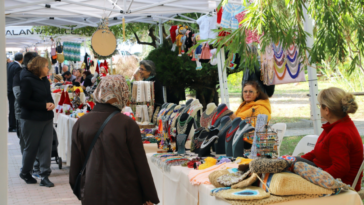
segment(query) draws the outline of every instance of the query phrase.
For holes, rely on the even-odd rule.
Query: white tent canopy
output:
[[[33,25],[46,25],[57,26],[66,29],[65,25],[75,25],[79,28],[87,26],[91,26],[96,27],[101,18],[105,17],[109,17],[109,26],[120,24],[122,23],[122,18],[125,17],[126,22],[134,22],[155,23],[156,19],[168,20],[176,16],[176,14],[197,12],[202,13],[212,11],[217,7],[218,1],[198,0],[112,0],[5,0],[6,25],[11,26],[22,25],[26,26]],[[192,19],[186,19],[187,21]]]

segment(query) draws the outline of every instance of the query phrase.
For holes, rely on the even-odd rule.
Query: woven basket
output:
[[[235,200],[247,200],[262,199],[266,198],[270,196],[270,194],[266,192],[261,188],[259,187],[249,186],[249,187],[242,189],[233,189],[222,191],[217,193],[216,196],[221,198]]]
[[[333,192],[332,190],[326,189],[316,185],[306,180],[300,176],[292,173],[283,172],[285,173],[277,173],[272,176],[270,183],[267,183],[266,179],[270,177],[264,176],[263,175],[263,179],[266,184],[269,184],[269,190],[271,194],[283,196],[291,195],[308,194],[306,195],[323,194],[332,194]],[[261,188],[266,189],[265,185],[261,185],[264,186]]]
[[[218,177],[231,173],[227,170],[218,170],[216,171],[212,171],[214,172],[210,173],[208,177],[211,184],[215,186],[217,188],[221,187],[225,187],[225,186],[218,183],[217,180]]]
[[[247,187],[251,185],[257,180],[257,176],[259,176],[255,173],[253,173],[250,177],[246,179],[241,182],[238,183],[231,186],[232,189],[239,189]]]

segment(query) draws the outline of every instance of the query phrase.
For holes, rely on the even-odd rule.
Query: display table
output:
[[[210,195],[210,192],[215,186],[203,184],[198,186],[194,186],[189,182],[188,175],[190,168],[178,166],[172,166],[169,172],[165,172],[151,161],[151,156],[155,153],[148,153],[147,157],[161,205],[207,205],[211,204],[218,205],[228,205],[230,204],[226,201]],[[311,199],[300,200],[278,203],[273,204],[276,205],[289,205],[293,204],[298,205],[338,205],[350,204],[351,205],[361,205],[363,204],[358,194],[353,191],[347,191],[335,196]]]
[[[52,93],[52,97],[54,102],[54,106],[55,104],[56,108],[59,102],[61,97],[61,93]],[[56,113],[56,109],[53,110],[54,114],[54,117],[53,122],[56,123],[58,122],[58,113]],[[82,103],[85,103],[86,102],[86,98],[84,93],[81,93],[80,95],[80,99]],[[73,97],[73,93],[69,93],[69,97],[71,98]]]
[[[72,131],[73,127],[77,121],[77,119],[76,118],[72,118],[64,114],[59,113],[61,114],[58,114],[57,125],[57,135],[59,143],[58,148],[58,153],[59,157],[61,157],[63,162],[65,162],[67,166],[70,166],[71,160],[71,155],[72,135]],[[145,144],[143,145],[146,153],[155,153],[157,150],[157,146],[156,142],[151,144]]]
[[[71,154],[72,134],[72,129],[77,120],[76,118],[72,118],[68,116],[63,114],[59,114],[58,118],[57,133],[59,143],[58,148],[58,153],[59,157],[61,157],[63,162],[65,162],[67,166],[70,166],[71,158]]]

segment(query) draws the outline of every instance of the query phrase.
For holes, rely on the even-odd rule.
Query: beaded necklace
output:
[[[204,111],[200,119],[200,122],[201,126],[207,128],[205,127],[209,127],[208,126],[212,120],[213,117],[217,111],[217,106],[210,114],[206,114],[206,110],[205,113]]]
[[[279,76],[277,70],[279,69],[276,65],[275,63],[274,66],[274,70],[276,75],[279,80],[283,80],[285,76],[286,72],[285,66],[284,68],[284,72],[282,76]]]
[[[280,60],[275,57],[274,58],[275,62],[278,66],[282,66],[283,64],[284,62],[285,64],[285,55],[283,54],[282,58]]]
[[[186,131],[189,123],[193,118],[190,116],[184,121],[182,121],[179,119],[178,118],[177,129],[178,134],[185,134]]]
[[[219,117],[227,110],[229,109],[227,107],[223,107],[225,108],[219,113],[216,112],[213,117],[211,123],[211,125],[215,125],[214,124]]]
[[[288,66],[287,64],[286,66],[287,70],[291,78],[293,79],[297,78],[300,72],[301,64],[299,64],[298,67],[297,73],[294,75],[292,75],[292,74]]]
[[[236,128],[234,128],[231,132],[232,126],[230,129],[226,134],[226,142],[230,142],[232,140],[233,136],[232,136],[236,131],[239,127],[238,125]]]
[[[214,136],[212,136],[212,137],[208,139],[206,138],[201,145],[200,149],[202,149],[209,145],[216,139],[218,139],[218,136],[216,135]]]
[[[265,57],[268,61],[269,60],[273,58],[273,50],[271,45],[269,45],[266,47],[266,51],[265,49],[266,53]]]
[[[292,59],[293,57],[297,51],[296,47],[294,45],[293,49],[291,49],[287,50],[287,53]]]

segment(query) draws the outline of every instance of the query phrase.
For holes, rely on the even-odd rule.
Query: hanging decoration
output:
[[[299,58],[299,49],[296,45],[292,45],[286,50],[283,49],[281,42],[273,43],[265,48],[265,52],[262,56],[262,73],[261,78],[266,85],[273,85],[300,82],[306,81],[305,77],[305,73],[301,62],[301,58]]]
[[[115,37],[113,33],[109,30],[108,24],[108,19],[104,18],[99,25],[98,29],[93,35],[91,41],[91,48],[96,57],[100,59],[110,58],[113,55],[117,53],[116,46],[117,48],[117,42]]]

